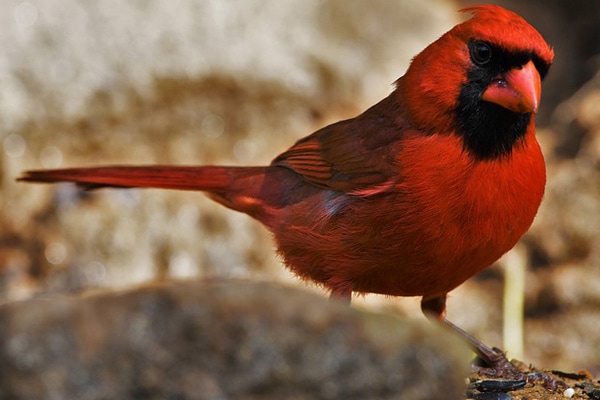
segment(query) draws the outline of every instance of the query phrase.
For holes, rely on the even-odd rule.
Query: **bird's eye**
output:
[[[481,41],[478,41],[473,43],[470,47],[470,53],[472,61],[476,64],[480,66],[484,66],[491,60],[492,56],[492,50],[489,44]]]

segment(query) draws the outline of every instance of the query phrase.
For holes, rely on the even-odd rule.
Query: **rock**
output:
[[[363,312],[303,291],[269,284],[243,281],[188,281],[164,283],[121,292],[110,291],[79,297],[55,296],[5,304],[0,309],[0,398],[23,399],[317,399],[450,399],[459,398],[464,391],[468,354],[460,340],[441,328],[422,321],[408,321],[385,315]]]

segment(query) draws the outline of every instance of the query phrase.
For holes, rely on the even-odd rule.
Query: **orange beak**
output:
[[[532,60],[522,67],[515,68],[496,77],[483,94],[482,99],[489,102],[494,103],[514,112],[521,113],[536,113],[540,102],[541,94],[541,78]]]

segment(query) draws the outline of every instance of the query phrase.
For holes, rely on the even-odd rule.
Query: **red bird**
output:
[[[453,28],[416,56],[389,96],[356,117],[329,125],[302,139],[266,166],[252,167],[194,166],[118,166],[27,171],[19,180],[33,182],[72,181],[86,188],[111,187],[146,187],[204,191],[215,201],[257,219],[271,231],[279,252],[288,268],[304,279],[314,281],[331,291],[331,296],[349,301],[353,292],[403,296],[422,296],[422,310],[455,327],[445,320],[446,293],[492,264],[513,247],[531,225],[543,196],[546,177],[543,157],[535,135],[534,116],[540,103],[541,83],[553,60],[553,51],[539,33],[520,16],[497,6],[483,5],[463,9],[473,17]],[[497,366],[506,360],[503,355],[470,338],[481,358]]]

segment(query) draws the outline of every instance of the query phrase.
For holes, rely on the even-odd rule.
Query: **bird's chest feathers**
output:
[[[441,236],[447,243],[460,244],[462,248],[495,247],[502,253],[508,251],[530,226],[536,214],[543,195],[545,183],[545,167],[540,149],[532,133],[508,156],[491,160],[477,160],[461,149],[460,139],[446,136],[434,136],[420,140],[430,141],[422,152],[416,151],[403,155],[404,168],[410,169],[407,177],[399,186],[411,204],[418,205],[414,217],[429,220],[429,224],[420,225],[432,227],[427,234],[432,242],[439,242]]]

